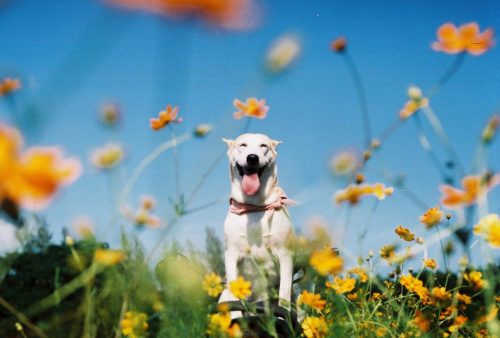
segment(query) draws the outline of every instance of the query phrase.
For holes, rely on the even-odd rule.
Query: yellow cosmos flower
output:
[[[468,321],[468,318],[466,316],[462,315],[455,316],[454,323],[448,328],[449,332],[453,333],[457,331],[461,327]]]
[[[311,316],[305,318],[301,325],[303,332],[304,336],[308,338],[321,338],[326,337],[328,332],[328,328],[324,317],[315,317]]]
[[[246,299],[252,294],[251,289],[251,283],[250,281],[246,281],[243,277],[239,276],[238,279],[229,283],[229,289],[230,291],[236,298],[241,299]]]
[[[408,89],[408,95],[410,99],[401,110],[399,113],[400,120],[405,120],[422,108],[427,107],[429,103],[429,100],[423,96],[421,90],[417,87],[413,86]]]
[[[233,114],[236,119],[240,119],[244,116],[252,117],[260,119],[264,119],[269,109],[266,105],[266,101],[264,99],[258,100],[253,97],[247,99],[246,103],[243,102],[237,99],[233,100],[233,105],[239,110]]]
[[[437,268],[437,263],[435,259],[430,258],[428,259],[424,259],[423,263],[425,267],[433,270]]]
[[[482,273],[477,271],[473,271],[469,273],[464,273],[464,279],[472,285],[476,290],[484,288],[485,282],[482,278]]]
[[[458,293],[457,292],[457,297],[458,301],[462,302],[467,305],[472,304],[472,298],[469,296],[464,294]]]
[[[474,234],[484,237],[485,239],[493,248],[500,249],[500,218],[498,214],[490,214],[480,219],[479,223],[474,226]]]
[[[155,131],[157,131],[162,129],[171,123],[181,123],[183,118],[178,118],[178,112],[179,108],[177,106],[173,107],[171,105],[167,105],[166,109],[164,111],[160,111],[157,118],[150,118],[150,128]]]
[[[401,277],[400,280],[400,284],[404,286],[407,290],[416,294],[417,294],[424,304],[427,304],[429,299],[429,290],[424,286],[422,281],[416,278],[412,275],[411,274],[407,274],[407,275]]]
[[[19,89],[20,87],[21,89],[21,84],[20,80],[11,78],[4,78],[4,79],[0,81],[0,97],[8,95],[14,91]]]
[[[203,282],[203,288],[207,293],[208,295],[212,297],[216,297],[223,291],[222,278],[215,273],[213,272],[209,274],[206,274],[204,279]]]
[[[313,252],[310,258],[309,263],[319,274],[325,276],[330,273],[333,274],[337,273],[341,271],[343,267],[343,259],[336,254],[330,247],[325,247],[324,249],[317,251]]]
[[[438,301],[447,301],[451,299],[451,293],[447,291],[445,287],[434,287],[432,290],[431,294],[434,299]]]
[[[117,166],[122,161],[124,156],[124,152],[122,146],[118,144],[110,143],[96,149],[92,152],[90,160],[92,164],[98,169],[106,170],[111,169]]]
[[[323,310],[326,304],[326,301],[321,299],[321,295],[313,293],[310,293],[306,290],[304,290],[299,297],[297,301],[298,304],[305,304],[309,306],[318,310]]]
[[[381,183],[377,183],[372,185],[367,184],[357,185],[349,185],[345,190],[340,190],[336,193],[334,197],[335,203],[339,204],[343,202],[348,202],[352,205],[357,204],[362,196],[369,195],[376,196],[379,200],[383,200],[387,196],[391,196],[394,190],[392,187],[385,187],[385,185]]]
[[[368,276],[365,270],[358,266],[354,268],[349,270],[348,272],[354,274],[358,275],[360,283],[364,283],[368,281]]]
[[[439,206],[435,206],[435,207],[428,209],[420,218],[420,222],[425,225],[427,229],[428,229],[434,226],[440,222],[444,214],[444,212],[440,210]]]
[[[147,322],[147,317],[146,313],[129,311],[125,313],[123,318],[120,322],[121,331],[123,335],[129,338],[139,338],[147,336],[147,330],[149,326]]]
[[[415,235],[409,229],[402,226],[403,225],[398,225],[395,230],[395,233],[402,239],[410,242],[414,240],[415,239]]]
[[[349,292],[351,292],[354,288],[356,283],[356,279],[346,276],[343,278],[335,277],[333,283],[327,281],[326,286],[333,289],[336,293],[337,294],[343,294]]]
[[[99,263],[108,266],[115,265],[121,262],[125,259],[125,255],[123,251],[119,250],[100,249],[96,249],[94,255],[94,260]]]

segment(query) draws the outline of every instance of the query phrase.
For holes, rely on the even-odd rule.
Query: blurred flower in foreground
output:
[[[430,258],[428,259],[424,259],[423,262],[424,267],[428,268],[433,270],[437,268],[437,263],[435,259]]]
[[[449,185],[442,185],[440,189],[442,193],[441,202],[443,205],[449,208],[458,208],[471,205],[477,203],[478,198],[483,196],[492,188],[500,183],[500,175],[487,174],[483,176],[475,175],[466,176],[462,180],[462,184],[463,190],[455,188]]]
[[[193,132],[196,137],[200,138],[204,137],[213,130],[213,126],[209,124],[201,124],[197,126],[196,127]]]
[[[177,118],[179,108],[176,106],[172,107],[171,105],[167,105],[166,109],[164,111],[160,111],[159,113],[159,117],[157,118],[151,118],[150,121],[150,126],[153,130],[157,131],[164,128],[165,127],[169,124],[172,123],[180,123],[182,122],[182,118]]]
[[[125,208],[123,211],[124,216],[129,220],[139,227],[146,226],[150,228],[155,228],[161,225],[161,220],[152,213],[152,212],[156,205],[156,202],[154,198],[150,196],[142,196],[140,206],[136,211],[133,211],[129,208]]]
[[[303,335],[308,338],[321,338],[326,337],[328,331],[328,327],[324,317],[318,317],[310,316],[305,318],[301,325],[303,331]]]
[[[254,0],[104,0],[104,2],[114,5],[135,10],[139,10],[174,18],[182,18],[199,17],[210,24],[227,29],[248,29],[257,25],[259,21],[260,10]]]
[[[315,251],[311,256],[309,260],[309,264],[321,275],[325,276],[330,273],[331,274],[335,274],[339,272],[343,269],[343,259],[335,253],[335,251],[329,247],[326,247],[321,250]]]
[[[463,278],[468,282],[472,285],[473,285],[474,289],[477,290],[481,289],[485,286],[485,282],[482,278],[482,273],[478,271],[472,271],[469,273],[464,273]]]
[[[113,103],[106,103],[101,106],[99,117],[102,122],[104,125],[112,127],[112,126],[116,126],[120,120],[121,116],[121,112],[119,106]]]
[[[78,235],[80,238],[87,239],[94,237],[94,230],[95,226],[93,221],[90,217],[86,216],[77,216],[73,220],[72,219],[71,226]]]
[[[209,320],[209,325],[207,330],[207,334],[211,337],[226,337],[228,336],[232,338],[243,337],[243,334],[240,327],[237,323],[231,324],[231,315],[226,311],[210,315]]]
[[[301,294],[299,296],[297,302],[298,305],[304,304],[312,308],[319,310],[323,310],[326,304],[326,301],[321,299],[321,295],[313,293],[308,292],[307,290],[303,290]]]
[[[438,41],[433,43],[432,47],[435,51],[439,51],[451,54],[455,54],[463,52],[467,52],[473,55],[481,55],[493,46],[493,30],[490,28],[481,33],[477,23],[472,22],[458,27],[451,23],[446,23],[439,27],[437,34]]]
[[[367,195],[371,195],[377,197],[377,199],[382,200],[387,196],[391,196],[394,191],[392,187],[385,187],[385,184],[377,183],[372,185],[367,184],[357,185],[349,185],[345,190],[340,190],[336,193],[334,197],[335,203],[339,204],[343,202],[348,202],[352,205],[358,203],[361,197]]]
[[[243,102],[237,99],[233,100],[233,105],[239,110],[233,114],[235,119],[240,119],[244,116],[253,117],[261,119],[264,119],[269,108],[269,107],[265,105],[266,101],[263,99],[259,100],[253,97],[247,99],[246,103]]]
[[[430,208],[420,217],[420,223],[421,223],[425,225],[427,229],[429,229],[438,224],[439,224],[444,214],[444,212],[440,210],[439,206],[434,206],[436,207]]]
[[[204,279],[203,282],[203,288],[209,296],[213,297],[217,297],[223,290],[224,288],[222,284],[222,278],[215,273],[213,272],[209,274],[206,274]]]
[[[21,154],[22,137],[16,129],[0,124],[0,200],[9,199],[15,203],[32,210],[40,210],[46,207],[59,188],[72,182],[78,178],[81,172],[81,165],[79,161],[72,158],[64,159],[61,150],[56,147],[33,147]]]
[[[500,126],[500,115],[495,114],[491,117],[482,133],[481,140],[484,144],[488,144],[491,143],[495,136]]]
[[[236,298],[240,299],[244,299],[248,298],[251,294],[251,283],[250,281],[246,281],[243,277],[240,276],[235,280],[229,283],[229,287],[230,291]]]
[[[298,38],[292,35],[284,35],[273,42],[268,51],[266,55],[265,64],[267,70],[271,73],[279,73],[285,70],[290,67],[300,54],[301,48],[301,44]]]
[[[345,51],[347,46],[347,39],[344,37],[343,36],[336,38],[331,44],[331,49],[332,51],[340,53]]]
[[[344,151],[339,153],[332,157],[329,164],[331,172],[335,175],[340,176],[344,176],[352,174],[356,169],[358,165],[358,159],[355,153],[351,151]]]
[[[21,88],[21,84],[20,80],[16,79],[8,78],[4,78],[4,79],[0,81],[0,97],[8,95],[12,92]]]
[[[124,314],[123,318],[120,322],[120,326],[122,334],[127,337],[132,338],[136,338],[143,337],[147,336],[147,330],[149,326],[147,322],[147,317],[146,313],[129,311]]]
[[[356,282],[356,279],[345,276],[344,278],[340,278],[336,276],[333,281],[334,282],[326,282],[326,286],[334,290],[336,294],[340,295],[341,294],[347,293],[353,290],[355,286]]]
[[[474,234],[484,237],[485,239],[493,248],[500,249],[500,219],[498,214],[490,214],[482,218],[478,221],[480,222],[474,226]]]
[[[429,100],[422,95],[421,89],[415,86],[411,86],[408,90],[408,95],[410,99],[405,105],[399,113],[400,119],[404,120],[410,117],[420,109],[428,106]]]
[[[94,261],[107,266],[115,265],[121,262],[125,259],[125,255],[123,251],[119,250],[101,249],[96,249],[94,255]]]
[[[102,147],[96,149],[92,152],[90,161],[97,169],[108,170],[113,168],[119,164],[122,160],[124,156],[124,151],[120,144],[110,143]]]
[[[410,242],[414,240],[415,239],[415,235],[409,229],[402,226],[403,225],[398,225],[395,230],[395,233],[402,239]]]
[[[0,256],[6,253],[15,251],[21,247],[21,245],[16,235],[17,231],[15,226],[5,221],[0,219]]]

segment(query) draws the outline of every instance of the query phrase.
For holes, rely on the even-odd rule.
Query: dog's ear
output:
[[[282,141],[275,140],[271,140],[271,147],[275,149],[276,149],[277,146],[283,143]]]
[[[234,140],[230,140],[230,139],[223,138],[222,141],[226,143],[228,146],[228,148],[232,148],[234,145]]]

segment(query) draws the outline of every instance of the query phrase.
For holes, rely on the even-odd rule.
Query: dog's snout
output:
[[[259,158],[258,156],[254,154],[251,154],[247,156],[247,164],[252,166],[255,165],[259,164]]]

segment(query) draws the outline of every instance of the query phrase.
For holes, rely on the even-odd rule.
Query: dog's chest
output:
[[[259,212],[251,213],[240,215],[229,213],[226,219],[224,230],[225,234],[226,244],[237,248],[240,250],[247,250],[251,247],[259,247],[274,248],[283,246],[291,233],[291,225],[283,210],[281,210],[273,213]]]

